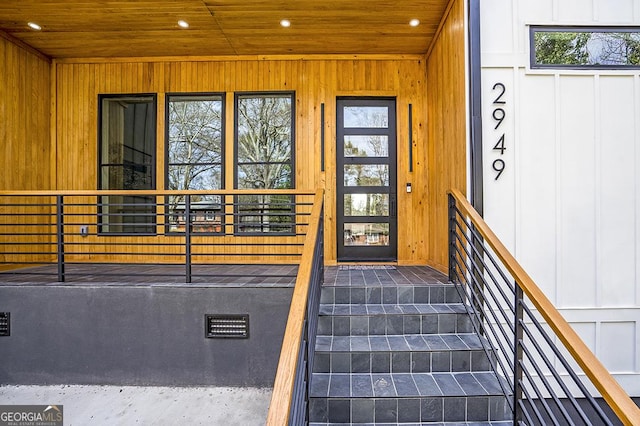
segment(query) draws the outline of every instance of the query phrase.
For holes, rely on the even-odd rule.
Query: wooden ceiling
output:
[[[426,52],[447,8],[447,0],[150,0],[0,0],[0,30],[53,58],[180,56],[241,55],[380,54],[418,54]],[[42,27],[42,31],[33,31],[26,25],[33,21]],[[181,29],[176,22],[182,19],[191,24],[188,29]],[[292,25],[285,29],[279,24],[282,19],[289,19]],[[409,25],[410,19],[419,19],[421,23],[416,28]]]

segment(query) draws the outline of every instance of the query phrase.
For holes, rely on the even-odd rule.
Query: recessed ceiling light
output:
[[[413,27],[417,27],[420,23],[421,22],[417,19],[412,19],[409,24]]]
[[[180,20],[177,22],[179,27],[184,28],[189,28],[189,23],[183,20]]]
[[[285,19],[284,19],[280,21],[280,25],[285,28],[290,27],[291,23],[289,20]]]
[[[28,24],[27,24],[30,28],[34,30],[39,31],[43,28],[42,27],[36,23],[32,22],[28,22]]]

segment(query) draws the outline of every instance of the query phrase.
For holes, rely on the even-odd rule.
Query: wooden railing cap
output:
[[[524,293],[542,316],[577,363],[621,421],[626,425],[640,425],[640,409],[587,346],[555,307],[498,238],[480,215],[472,206],[460,190],[452,189],[447,192],[456,200],[458,209],[469,218],[500,260],[522,289]]]

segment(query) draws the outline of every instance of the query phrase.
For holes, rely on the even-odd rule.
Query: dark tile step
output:
[[[334,399],[320,398],[311,398],[309,402],[310,416],[310,422],[328,423],[383,424],[419,424],[424,423],[433,424],[434,422],[448,424],[454,422],[463,424],[470,423],[486,424],[490,422],[508,420],[512,414],[508,410],[508,405],[504,396],[472,396],[468,397],[416,398],[338,398]]]
[[[324,281],[326,285],[334,286],[355,285],[385,285],[398,286],[418,284],[444,284],[448,282],[448,277],[440,272],[427,267],[419,266],[397,266],[365,265],[357,266],[341,265],[337,267],[329,267],[325,268]]]
[[[470,350],[418,351],[368,351],[332,352],[316,351],[314,358],[313,372],[324,373],[412,373],[445,372],[476,372],[491,371],[489,358],[483,349],[468,349]]]
[[[410,334],[467,333],[472,331],[471,317],[466,313],[464,305],[460,304],[436,305],[409,305],[321,305],[318,320],[318,335],[333,335],[338,336],[361,335]]]
[[[461,299],[454,285],[450,284],[417,285],[393,286],[365,286],[361,285],[355,286],[328,286],[325,284],[322,289],[321,298],[321,303],[338,304],[376,304],[421,303],[425,304],[460,303]]]
[[[396,314],[453,314],[451,313],[463,314],[467,314],[467,309],[463,303],[445,303],[439,304],[417,303],[366,304],[339,304],[321,303],[319,309],[319,315],[373,315]]]
[[[352,426],[513,426],[513,421],[487,421],[485,422],[413,422],[391,423],[339,423],[317,422],[309,423],[309,426],[343,426],[347,425]]]
[[[493,372],[443,372],[441,373],[313,373],[310,388],[310,397],[325,398],[381,398],[439,397],[494,396],[504,395],[496,376]]]
[[[346,336],[333,336],[317,335],[315,352],[363,352],[370,351],[374,352],[403,351],[442,351],[483,349],[482,343],[479,336],[473,333],[451,333],[449,334],[428,334],[424,335],[418,334],[392,335]]]

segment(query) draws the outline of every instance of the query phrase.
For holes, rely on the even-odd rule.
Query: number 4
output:
[[[505,143],[505,134],[502,134],[502,135],[493,148],[493,150],[501,151],[500,152],[500,154],[503,155],[505,150],[506,150]]]

